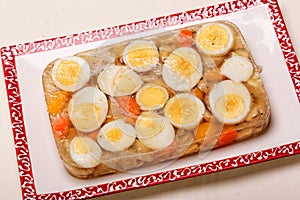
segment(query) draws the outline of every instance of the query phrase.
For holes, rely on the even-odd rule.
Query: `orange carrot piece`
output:
[[[71,97],[71,93],[69,92],[62,91],[58,91],[54,93],[47,99],[47,102],[48,110],[51,115],[55,115],[61,113],[63,109],[66,104]]]
[[[230,130],[225,130],[221,133],[217,142],[217,146],[223,146],[233,142],[237,137],[238,136],[238,132],[237,131],[233,129],[228,129]]]
[[[200,123],[197,129],[196,130],[195,135],[195,139],[198,140],[204,139],[209,128],[210,124],[209,122],[203,122],[205,123]]]
[[[191,47],[193,42],[192,31],[188,30],[189,29],[184,29],[180,31],[178,38],[178,47],[185,47],[183,46]]]
[[[52,125],[53,131],[55,136],[61,139],[67,136],[69,128],[69,123],[70,125],[69,119],[66,115],[62,115],[60,116],[53,121]]]
[[[136,117],[136,116],[140,115],[141,111],[139,106],[134,98],[130,96],[119,96],[121,97],[116,97],[116,100],[121,109],[125,112],[125,114]]]
[[[192,31],[191,31],[187,29],[182,29],[184,30],[181,30],[180,34],[188,37],[192,37]]]

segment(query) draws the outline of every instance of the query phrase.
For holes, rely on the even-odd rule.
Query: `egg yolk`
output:
[[[137,44],[132,47],[129,50],[127,54],[128,60],[131,64],[132,66],[137,67],[142,67],[156,64],[158,57],[157,49],[153,48],[153,46],[149,44]]]
[[[64,85],[69,86],[75,85],[81,78],[83,71],[82,73],[82,68],[77,62],[68,60],[62,60],[59,65],[55,73],[55,78],[56,76],[57,81]]]
[[[117,142],[118,141],[122,138],[123,134],[121,130],[117,128],[114,128],[110,130],[106,133],[106,137],[109,141],[113,142]]]
[[[242,115],[245,109],[245,104],[243,98],[237,95],[233,94],[229,94],[219,98],[216,102],[216,111],[222,116],[227,119],[234,119]]]
[[[83,142],[80,138],[76,138],[73,143],[72,145],[73,151],[77,154],[84,154],[84,155],[88,154],[91,150],[88,146],[88,145]]]
[[[128,74],[121,74],[117,75],[113,82],[113,84],[117,89],[119,91],[123,93],[131,93],[136,88],[138,84],[136,80]]]
[[[170,57],[168,65],[170,69],[171,69],[179,74],[183,76],[188,77],[196,71],[196,69],[195,65],[191,64],[191,61],[187,60],[186,58],[181,55],[177,54],[172,54]],[[191,57],[190,55],[189,57]]]
[[[75,105],[73,111],[72,116],[74,123],[76,126],[78,128],[87,130],[92,128],[93,127],[97,126],[98,122],[100,121],[101,113],[101,108],[95,104],[89,103],[83,103],[81,104]]]
[[[137,129],[143,137],[150,138],[155,136],[162,132],[162,131],[164,127],[164,121],[160,116],[153,114],[145,114],[145,113],[141,115],[137,122]]]
[[[140,101],[143,106],[147,107],[151,107],[155,106],[162,105],[165,103],[166,99],[166,95],[163,90],[159,89],[161,88],[150,87],[143,89],[143,90],[140,95]]]
[[[175,123],[180,124],[188,124],[196,120],[198,115],[199,115],[199,109],[200,109],[197,103],[194,101],[188,98],[183,98],[181,99],[177,99],[172,103],[167,111],[167,113],[169,116]]]
[[[229,35],[226,30],[226,29],[220,26],[216,25],[211,25],[209,26],[208,26],[199,33],[197,39],[198,41],[201,45],[203,47],[207,50],[210,51],[215,51],[224,48],[229,41]]]

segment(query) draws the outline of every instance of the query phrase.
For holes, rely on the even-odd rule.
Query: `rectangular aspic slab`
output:
[[[260,74],[263,68],[256,64],[242,34],[237,26],[228,21],[212,21],[165,31],[144,37],[138,37],[109,45],[104,44],[97,48],[71,55],[65,58],[60,57],[48,64],[43,73],[43,88],[53,134],[60,155],[68,172],[78,178],[94,178],[102,175],[126,171],[160,163],[165,161],[169,164],[179,158],[201,152],[206,152],[218,147],[224,146],[262,134],[268,127],[271,111],[269,101]],[[167,120],[158,134],[144,140],[139,135],[138,124],[149,118],[148,112],[161,116],[158,120]],[[146,70],[141,67],[132,66],[129,59],[130,54],[134,56],[147,55],[148,49],[140,49],[129,51],[136,45],[149,45],[143,48],[151,48],[155,54],[150,58],[156,59],[156,63],[151,68]],[[153,102],[153,94],[144,92],[145,97],[140,96],[144,90],[163,87],[167,94],[160,105],[158,109],[144,106],[142,100],[148,98]],[[118,129],[123,131],[125,127],[117,123],[121,121],[132,127],[132,137],[117,141],[104,140],[99,139],[101,134],[108,136],[110,130]],[[95,109],[91,109],[86,114],[81,107],[76,110],[70,107],[77,105],[73,102],[79,101],[78,105],[83,105],[82,100],[91,94],[91,99],[88,103],[97,103],[98,99],[94,98],[95,88],[103,96],[99,99],[108,103],[99,104],[100,114]],[[221,105],[233,110],[230,115],[236,116],[224,119],[216,112],[218,99],[225,89],[226,95],[237,95]],[[73,62],[87,62],[82,64],[83,70],[88,70],[85,75],[72,86],[62,84],[69,83],[72,78],[70,74],[74,68]],[[208,53],[200,48],[200,39],[208,40],[212,37],[212,42],[221,43],[227,38],[223,48]],[[182,121],[186,121],[190,115],[194,117],[191,125],[177,124],[168,115],[168,106],[173,108],[175,114],[189,112]],[[203,106],[201,113],[192,104],[188,105],[172,104],[174,98],[178,99],[182,94],[191,101],[196,98]],[[119,101],[125,97],[131,98],[137,111],[133,112],[123,107]],[[58,79],[59,63],[66,63],[73,67],[60,72],[65,80]],[[184,82],[180,83],[179,78],[189,79],[191,85],[182,90]],[[127,74],[128,78],[118,85],[119,73]],[[89,152],[85,150],[90,148],[86,140],[91,141],[97,150]],[[150,134],[152,124],[146,124],[145,134]],[[131,89],[129,79],[135,79],[137,85]],[[171,68],[168,62],[176,65],[172,69],[174,74],[167,70]],[[78,153],[81,145],[86,154]],[[188,63],[198,62],[196,65],[186,67]],[[238,106],[245,110],[239,114]],[[129,88],[129,92],[118,88]],[[98,116],[99,123],[93,122]],[[114,148],[107,144],[119,145]],[[242,98],[243,103],[235,98]],[[199,116],[193,116],[190,112],[195,113]],[[187,57],[187,53],[194,56]],[[222,36],[219,29],[224,32]],[[163,137],[167,139],[154,139]],[[127,70],[122,72],[118,70]],[[175,77],[174,81],[171,76]]]

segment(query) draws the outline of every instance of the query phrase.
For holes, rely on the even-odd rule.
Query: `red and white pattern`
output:
[[[268,6],[269,15],[272,22],[294,85],[297,96],[300,102],[300,69],[298,61],[290,40],[277,0],[240,0],[222,4],[162,17],[134,23],[68,36],[19,45],[1,48],[1,59],[3,67],[8,99],[11,120],[21,184],[23,199],[84,199],[121,191],[129,190],[163,183],[230,169],[300,153],[300,141],[273,148],[231,158],[187,167],[139,177],[79,189],[48,194],[37,194],[31,164],[22,110],[22,104],[19,89],[18,80],[18,76],[16,71],[15,58],[17,56],[52,50],[62,48],[128,35],[140,32],[179,25],[184,23],[213,17],[241,11],[260,5],[264,4]]]

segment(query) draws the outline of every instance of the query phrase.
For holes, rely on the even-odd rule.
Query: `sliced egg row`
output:
[[[200,56],[193,48],[187,47],[183,47],[175,50],[171,54],[165,62],[162,69],[162,77],[165,83],[172,89],[176,91],[183,92],[190,91],[199,81],[202,76],[203,70],[202,62]],[[127,69],[123,67],[114,65],[107,66],[104,71],[99,74],[98,79],[98,84],[101,90],[105,93],[111,96],[119,96],[130,95],[136,92],[141,86],[143,82],[139,76],[136,72],[140,72],[142,70],[132,67],[132,65],[127,63],[127,65],[133,69]],[[140,56],[138,60],[142,59],[142,56],[150,56],[145,53],[141,53],[137,56]],[[134,48],[136,52],[134,53],[146,51],[148,49],[141,49],[138,51]],[[127,46],[134,45],[139,45],[140,43],[134,42]],[[127,52],[125,47],[124,53],[129,55],[133,52]],[[152,59],[149,59],[144,58],[145,62]],[[124,59],[125,62],[130,62],[126,59]],[[123,57],[127,57],[124,54]],[[132,57],[128,56],[132,59]]]
[[[162,77],[165,83],[171,88],[176,91],[182,92],[189,91],[198,83],[202,76],[203,68],[200,56],[194,49],[187,47],[182,47],[174,51],[168,58],[164,64],[162,71]],[[84,87],[89,80],[90,74],[90,68],[87,62],[83,59],[79,57],[73,56],[56,61],[52,71],[52,78],[56,86],[65,91],[76,91]],[[134,72],[133,70],[114,65],[110,65],[104,69],[104,71],[99,74],[97,83],[101,90],[108,95],[113,96],[124,96],[134,94],[142,86],[143,82],[139,75]],[[230,58],[225,60],[220,70],[221,74],[232,80],[239,82],[247,81],[253,73],[253,64],[246,58],[241,56],[235,55]],[[151,87],[143,88],[149,92],[155,92]],[[162,89],[157,88],[156,92],[161,92]],[[164,90],[165,95],[166,97],[166,93]]]
[[[142,79],[134,72],[144,72],[152,69],[159,64],[159,53],[156,44],[152,41],[139,40],[130,43],[125,48],[123,52],[123,59],[125,63],[130,69],[126,69],[115,65],[108,66],[103,72],[99,74],[98,85],[102,91],[111,96],[120,96],[134,94],[142,84]],[[192,47],[181,47],[172,52],[163,64],[162,73],[162,78],[167,85],[174,90],[180,92],[184,92],[188,91],[194,87],[202,77],[203,69],[201,57]],[[88,63],[83,59],[76,56],[56,60],[52,72],[52,78],[56,86],[65,91],[76,91],[82,88],[90,79],[90,68]],[[207,23],[198,30],[195,38],[197,49],[204,54],[215,55],[221,55],[226,53],[233,47],[233,34],[230,28],[224,24],[220,23]],[[237,81],[245,81],[251,76],[253,69],[251,62],[245,58],[240,56],[235,56],[226,60],[221,69],[221,73],[231,79]]]
[[[101,163],[100,159],[102,154],[102,149],[113,152],[121,151],[126,149],[132,145],[137,138],[146,146],[153,149],[160,149],[165,148],[171,144],[174,140],[175,136],[175,132],[173,126],[169,123],[167,119],[153,112],[145,112],[138,118],[134,127],[130,124],[125,122],[121,119],[116,120],[108,123],[103,126],[100,130],[97,136],[97,142],[87,136],[77,136],[72,139],[70,146],[70,153],[72,160],[80,166],[85,168],[94,167]]]
[[[133,71],[140,72],[149,71],[159,64],[159,53],[156,45],[153,41],[137,40],[127,45],[123,52],[123,59],[125,63],[131,70],[121,68],[117,66],[108,66],[99,76],[98,83],[103,92],[109,95],[114,96],[130,95],[135,92],[141,86],[142,82],[138,75]],[[195,86],[202,76],[203,68],[200,55],[192,47],[181,47],[171,53],[164,63],[162,71],[162,77],[166,84],[175,91],[183,92],[188,91]],[[88,63],[83,59],[77,56],[74,56],[56,60],[54,64],[52,72],[52,79],[56,86],[65,91],[76,91],[84,87],[90,78],[90,68]],[[208,23],[199,28],[195,37],[196,46],[199,52],[211,55],[221,55],[227,53],[232,47],[234,42],[232,30],[225,24],[213,22],[215,23]],[[230,59],[227,61],[222,69],[222,73],[232,79],[244,81],[251,72],[251,68],[245,59],[238,58],[233,61]],[[245,76],[236,76],[246,68]],[[239,63],[240,68],[236,67],[232,69],[232,64]]]
[[[205,107],[202,101],[195,96],[189,93],[180,93],[169,99],[167,90],[163,87],[155,84],[149,83],[140,88],[136,94],[137,103],[145,110],[144,112],[152,111],[154,113],[158,109],[163,109],[164,115],[175,127],[190,130],[196,127],[196,126],[202,118],[205,110]],[[101,127],[106,118],[108,111],[108,103],[106,95],[96,87],[87,86],[75,93],[69,103],[68,108],[68,114],[71,121],[75,128],[81,132],[88,133],[96,130]]]

